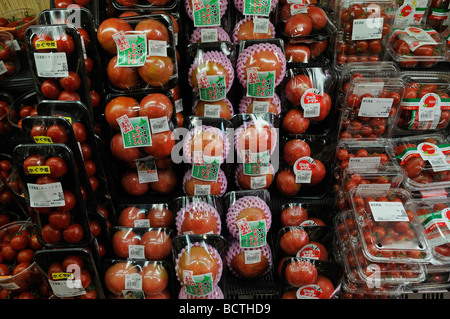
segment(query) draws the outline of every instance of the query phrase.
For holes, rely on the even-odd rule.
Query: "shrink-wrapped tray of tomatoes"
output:
[[[394,128],[395,133],[428,134],[426,133],[444,132],[448,127],[450,116],[450,77],[447,73],[441,72],[423,72],[419,74],[407,71],[401,73],[401,80],[405,82],[405,91],[400,105],[398,118]]]
[[[396,1],[371,1],[343,0],[339,2],[337,17],[337,31],[334,46],[334,62],[339,67],[351,62],[385,61],[387,57],[388,37],[393,25],[395,17],[395,11],[397,7]]]
[[[170,207],[168,203],[159,203],[145,204],[131,203],[127,204],[123,203],[124,204],[118,204],[117,209],[117,226],[130,227],[164,227],[173,229],[175,224],[175,215],[172,208]]]
[[[67,145],[56,144],[22,144],[15,147],[12,156],[17,167],[22,188],[32,220],[38,225],[37,234],[40,241],[46,247],[71,247],[91,244],[91,236],[86,207],[87,194],[82,189],[77,172],[73,153]]]
[[[404,94],[405,86],[403,82],[397,78],[355,78],[349,83],[340,116],[340,125],[338,134],[339,138],[382,138],[391,137],[394,125],[398,116],[398,109]]]
[[[393,28],[389,37],[389,44],[387,48],[389,53],[393,60],[397,62],[402,68],[414,68],[418,67],[425,68],[429,68],[435,66],[438,62],[442,62],[446,60],[446,48],[445,41],[440,37],[439,33],[426,24],[421,26],[410,26],[403,28]]]
[[[405,173],[404,187],[416,194],[421,193],[424,197],[429,192],[438,192],[445,191],[449,186],[449,178],[450,166],[448,156],[448,139],[445,135],[439,134],[428,134],[412,136],[400,137],[392,139],[393,145],[393,155]]]

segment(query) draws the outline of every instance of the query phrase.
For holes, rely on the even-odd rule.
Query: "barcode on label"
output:
[[[152,134],[155,134],[163,132],[170,130],[168,122],[167,117],[160,117],[162,118],[158,118],[150,119],[150,123],[151,129]]]
[[[204,108],[204,116],[206,117],[219,118],[220,116],[220,105],[210,104],[206,104]]]
[[[141,290],[142,288],[142,279],[141,275],[137,274],[132,274],[134,275],[125,275],[125,289],[132,290]]]
[[[435,113],[434,109],[429,109],[431,110],[421,110],[419,113],[419,121],[433,121],[435,117]]]
[[[254,27],[253,32],[256,33],[260,33],[267,34],[269,31],[269,19],[261,18],[254,18],[253,21]]]
[[[145,246],[143,245],[129,245],[129,258],[134,259],[145,259]]]
[[[167,57],[167,43],[166,41],[154,40],[149,40],[148,43],[148,55],[151,56],[156,56]]]
[[[211,186],[209,185],[195,185],[194,194],[195,195],[197,196],[202,195],[210,195],[211,191]]]
[[[255,249],[257,250],[244,251],[245,263],[246,264],[250,264],[259,263],[261,260],[261,250],[259,249]]]
[[[218,32],[216,28],[202,28],[201,31],[201,42],[214,42],[218,41]]]
[[[316,117],[320,115],[320,107],[309,107],[311,108],[306,108],[304,111],[304,116],[305,118],[310,117]]]
[[[267,184],[266,181],[266,177],[264,176],[257,176],[255,177],[251,177],[251,189],[258,189],[265,188]]]
[[[311,181],[312,171],[298,171],[294,174],[296,175],[296,179],[295,182],[298,183],[310,183]]]

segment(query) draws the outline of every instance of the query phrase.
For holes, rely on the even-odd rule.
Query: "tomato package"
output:
[[[231,11],[229,7],[229,1],[225,0],[202,0],[198,1],[190,0],[183,0],[183,6],[188,18],[189,18],[188,22],[190,27],[202,27],[221,26],[225,29],[228,30],[230,26],[232,16]]]
[[[282,137],[281,145],[282,155],[279,168],[276,179],[276,187],[279,194],[286,197],[318,199],[322,198],[327,194],[331,182],[332,172],[333,157],[330,146],[330,137],[324,136],[301,134],[289,134]]]
[[[72,9],[51,9],[43,10],[39,15],[39,22],[46,25],[59,24],[63,24],[74,25],[80,34],[85,68],[87,75],[87,79],[89,86],[91,101],[91,105],[94,110],[94,114],[98,119],[100,114],[102,114],[105,103],[106,94],[104,85],[103,72],[96,36],[96,30],[93,23],[93,16],[92,12],[85,8],[81,7]]]
[[[294,257],[290,257],[285,259],[281,266],[281,280],[282,286],[281,299],[331,299],[337,294],[339,284],[343,275],[343,270],[341,265],[333,261],[317,260],[306,258]]]
[[[80,184],[73,153],[68,146],[61,144],[22,144],[15,147],[12,154],[14,161],[18,168],[19,177],[30,214],[31,219],[38,225],[37,234],[40,242],[46,247],[74,247],[86,246],[91,243],[91,235],[87,216],[86,193]]]
[[[158,228],[158,227],[174,229],[175,223],[175,214],[172,207],[170,207],[169,203],[158,203],[146,204],[132,203],[130,204],[119,204],[117,207],[117,220],[116,225],[126,227],[141,227],[148,228],[153,227]]]
[[[224,258],[226,247],[225,238],[220,235],[214,234],[208,234],[204,235],[176,235],[173,240],[174,265],[176,278],[181,288],[185,288],[188,295],[195,297],[206,297],[214,293],[215,287],[221,285],[221,281],[224,270]]]
[[[325,40],[331,38],[337,30],[335,26],[329,17],[328,14],[323,6],[317,5],[293,3],[287,3],[278,7],[277,22],[277,27],[281,32],[281,37],[288,43],[303,43],[305,42],[312,43]]]
[[[240,241],[240,247],[245,248],[255,248],[263,246],[268,242],[268,234],[272,225],[272,214],[270,206],[267,204],[270,199],[270,193],[266,190],[245,190],[243,191],[234,191],[228,192],[224,198],[225,222],[227,232],[234,238]]]
[[[104,54],[103,62],[106,66],[107,90],[117,93],[144,92],[150,88],[168,90],[174,87],[178,81],[178,72],[177,53],[174,40],[173,22],[168,15],[161,13],[148,14],[150,15],[121,18],[108,18],[101,23],[97,31],[97,39]]]
[[[448,268],[444,266],[437,265],[428,264],[430,265],[426,265],[426,270],[427,274],[424,281],[420,283],[411,285],[411,290],[420,292],[429,291],[437,291],[442,289],[448,285],[449,281],[449,275]]]
[[[24,118],[22,128],[24,134],[31,143],[35,143],[38,145],[51,145],[54,143],[58,143],[66,145],[70,149],[74,159],[77,171],[75,173],[77,174],[80,185],[83,190],[83,195],[85,199],[85,205],[89,210],[95,206],[94,189],[91,177],[88,172],[89,168],[83,169],[84,163],[82,150],[79,145],[75,133],[75,127],[64,116],[42,116],[38,115],[36,116]],[[50,170],[46,173],[51,178],[59,178],[63,172],[59,173],[58,171],[54,172]],[[57,169],[63,168],[63,165],[58,165]],[[67,171],[67,163],[64,170]],[[97,179],[97,185],[99,183]]]
[[[318,62],[319,61],[324,62],[328,56],[329,52],[329,44],[332,39],[326,39],[321,41],[309,43],[285,43],[285,53],[287,66],[288,68],[297,66],[299,64]]]
[[[336,253],[340,253],[339,262],[343,267],[345,274],[342,287],[342,293],[345,298],[366,298],[375,299],[396,297],[406,289],[408,284],[419,283],[425,278],[425,270],[424,266],[417,263],[377,263],[371,262],[367,259],[362,250],[355,220],[353,219],[350,211],[346,210],[339,213],[336,217],[334,221],[336,233]],[[377,271],[377,285],[373,285],[374,275]]]
[[[21,64],[18,55],[14,46],[13,36],[10,32],[0,31],[0,83],[12,77],[21,71]]]
[[[333,99],[335,94],[337,75],[331,68],[327,67],[301,67],[288,69],[282,84],[282,105],[284,105],[281,116],[282,117],[281,124],[283,131],[288,134],[315,134],[324,135],[331,129],[334,112],[334,108]]]
[[[439,193],[446,190],[449,186],[449,181],[448,174],[450,170],[447,157],[448,140],[446,135],[438,134],[428,134],[424,135],[419,135],[393,138],[393,155],[405,173],[405,177],[404,186],[415,195],[421,194],[424,198],[432,195],[428,193]]]
[[[395,18],[395,12],[397,8],[396,1],[371,1],[343,0],[339,2],[337,16],[337,31],[334,44],[334,62],[338,68],[348,63],[355,62],[380,61],[387,61],[387,56],[388,38],[390,30],[392,29]]]
[[[414,68],[418,67],[425,68],[429,68],[434,66],[438,63],[446,60],[446,48],[445,41],[440,37],[439,33],[426,24],[421,26],[414,26],[402,28],[393,28],[393,29],[389,37],[389,43],[387,47],[389,53],[393,60],[397,62],[402,68]]]
[[[101,2],[93,0],[49,0],[49,9],[67,9],[70,13],[74,13],[81,8],[81,9],[85,9],[89,11],[92,15],[93,19],[92,21],[93,25],[97,28],[101,21],[103,14],[101,11],[102,10],[102,6]]]
[[[400,75],[400,70],[398,64],[392,61],[379,61],[377,62],[351,62],[346,64],[342,66],[341,74],[339,78],[338,100],[336,108],[341,110],[346,103],[345,98],[351,81],[357,78],[370,78],[368,79],[377,78],[398,78]]]
[[[447,73],[439,72],[426,72],[419,74],[415,74],[411,72],[401,72],[401,78],[405,83],[405,92],[400,105],[399,111],[399,115],[394,127],[395,133],[404,135],[407,134],[423,134],[439,132],[444,132],[448,127],[450,113],[449,109],[450,103],[450,78]]]
[[[2,259],[0,265],[1,276],[0,281],[0,287],[11,292],[20,292],[37,287],[40,283],[40,274],[33,258],[36,251],[42,249],[42,245],[38,242],[32,222],[28,221],[15,221],[4,225],[0,228],[1,252]]]
[[[241,248],[238,240],[234,240],[228,244],[227,253],[225,259],[227,267],[232,273],[236,277],[254,281],[270,272],[273,268],[272,252],[270,246],[267,244],[261,247],[255,248]]]
[[[76,27],[72,25],[36,25],[28,28],[25,34],[26,38],[27,52],[28,59],[32,73],[38,101],[49,100],[80,101],[85,104],[93,115],[90,92],[84,60],[82,45],[82,38]]]
[[[12,95],[6,92],[2,91],[0,93],[0,136],[3,137],[8,136],[13,134],[15,130],[14,126],[10,123],[9,119],[8,114],[14,107],[14,99]]]
[[[167,260],[171,259],[173,231],[168,228],[152,227],[148,228],[140,227],[126,227],[116,226],[111,228],[110,232],[111,238],[112,251],[114,258],[121,259]]]
[[[172,209],[175,213],[175,228],[178,235],[192,234],[197,235],[207,234],[211,233],[220,235],[222,232],[222,225],[224,217],[222,203],[219,196],[213,195],[205,195],[203,196],[184,196],[175,198],[171,204]]]
[[[51,295],[56,299],[105,299],[102,283],[100,276],[101,272],[93,256],[87,249],[81,248],[65,248],[54,250],[41,250],[35,254],[36,263],[47,287]]]
[[[42,101],[37,106],[38,114],[44,116],[62,116],[68,119],[73,129],[78,148],[81,152],[81,161],[84,165],[89,179],[92,190],[97,197],[107,193],[110,189],[101,156],[101,149],[98,144],[99,142],[96,138],[92,119],[88,110],[84,104],[78,101]]]
[[[430,263],[436,266],[444,266],[450,258],[450,249],[448,220],[449,204],[449,198],[431,198],[426,200],[420,199],[414,199],[410,200],[405,204],[405,208],[412,211],[415,215],[415,219],[417,219],[424,229],[426,238],[430,245],[432,251],[433,257]]]
[[[394,262],[406,263],[410,262],[421,263],[425,263],[429,261],[432,256],[428,243],[425,239],[425,234],[415,218],[413,213],[404,207],[406,201],[412,198],[411,193],[402,188],[393,188],[386,191],[379,191],[353,190],[349,192],[351,204],[352,218],[358,221],[357,228],[361,244],[362,251],[367,259],[372,262]]]
[[[281,83],[284,77],[286,70],[286,59],[284,51],[284,44],[282,40],[274,37],[273,39],[251,40],[240,41],[238,45],[236,65],[235,64],[237,81],[240,83],[239,90],[243,92],[237,96],[245,96],[257,98],[273,98],[277,88]]]
[[[432,2],[431,0],[423,0],[417,1],[407,0],[398,1],[398,8],[396,12],[395,21],[395,26],[404,26],[421,25],[425,23],[427,19],[429,13],[429,9]]]
[[[37,115],[37,111],[36,107],[38,103],[36,91],[32,90],[33,91],[26,92],[17,97],[12,104],[8,107],[7,116],[8,121],[12,126],[17,128],[21,130],[22,119],[27,116],[32,116]]]
[[[291,200],[284,203],[278,208],[274,208],[275,225],[279,225],[276,229],[280,229],[284,227],[297,226],[320,226],[331,225],[332,217],[335,213],[335,209],[331,205],[320,200],[313,201]]]
[[[25,32],[27,28],[38,23],[37,13],[35,9],[29,8],[19,8],[17,9],[13,9],[9,11],[3,12],[0,18],[0,31],[4,31],[8,32],[13,35],[14,39],[14,46],[17,51],[25,52]]]
[[[405,85],[399,78],[354,78],[349,84],[344,101],[343,109],[341,110],[340,121],[340,125],[338,134],[339,138],[390,138],[399,113],[398,111],[402,99],[404,95]]]

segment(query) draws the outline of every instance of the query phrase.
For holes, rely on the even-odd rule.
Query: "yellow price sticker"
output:
[[[34,136],[34,139],[35,143],[44,144],[52,144],[53,142],[51,138],[46,136]]]
[[[50,168],[49,166],[29,166],[27,169],[29,174],[49,174],[51,173]]]
[[[74,277],[73,273],[52,273],[52,279],[55,280],[71,279],[75,278]]]
[[[44,49],[57,49],[57,42],[55,41],[44,41],[40,40],[42,41],[36,41],[35,43],[35,47],[37,50]]]

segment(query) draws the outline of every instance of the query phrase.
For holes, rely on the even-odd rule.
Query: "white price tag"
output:
[[[259,263],[261,260],[261,250],[259,249],[255,249],[253,250],[245,250],[244,252],[245,264],[252,264]]]
[[[155,134],[163,132],[171,130],[170,129],[167,117],[161,117],[159,118],[153,118],[149,119],[150,123],[151,133],[154,134]]]
[[[256,33],[268,34],[269,32],[269,19],[263,18],[259,18],[255,17],[253,20],[253,26],[254,24],[253,32]]]
[[[128,254],[129,252],[128,258],[133,259],[145,259],[145,246],[143,245],[129,245]]]
[[[387,183],[383,184],[359,184],[357,187],[357,193],[362,196],[366,197],[370,196],[374,196],[378,197],[386,195],[390,188],[390,183]]]
[[[357,94],[357,95],[361,96],[368,93],[372,95],[373,96],[378,96],[382,93],[384,86],[384,82],[372,82],[368,83],[356,83],[353,89],[353,94]]]
[[[156,56],[167,57],[167,43],[166,41],[154,40],[148,40],[148,55],[151,56]]]
[[[183,101],[181,98],[175,101],[175,107],[176,113],[179,113],[183,111]]]
[[[21,49],[21,48],[17,40],[15,40],[17,39],[13,40],[13,44],[15,51],[20,51]]]
[[[381,158],[379,157],[354,157],[349,159],[348,167],[351,171],[352,169],[363,170],[372,170],[370,171],[377,170],[379,169]]]
[[[194,194],[196,196],[206,195],[210,195],[211,193],[211,185],[195,185]]]
[[[260,113],[267,113],[269,112],[270,102],[268,101],[257,101],[255,100],[252,102],[253,106],[253,113],[259,114]]]
[[[218,40],[218,32],[216,28],[201,28],[200,33],[201,31],[201,41],[202,43],[207,42],[217,42]]]
[[[403,205],[403,203],[399,202],[371,202],[369,203],[375,222],[383,222],[390,221],[394,222],[405,221],[409,221],[409,219]]]
[[[139,180],[139,183],[149,183],[156,182],[158,181],[158,177],[156,164],[154,160],[150,159],[151,160],[137,161],[136,162]]]
[[[34,52],[34,58],[38,77],[47,77],[54,78],[67,77],[69,73],[67,58],[66,54],[62,52],[40,53]]]
[[[130,275],[125,275],[125,289],[128,290],[142,290],[142,276],[138,274],[132,274]]]
[[[3,60],[0,60],[0,75],[4,74],[8,71],[5,65]]]
[[[56,281],[52,280],[48,280],[52,290],[55,295],[56,296],[60,298],[73,297],[84,295],[87,294],[85,290],[81,285],[71,284],[71,280],[62,280]]]
[[[45,207],[60,207],[65,206],[65,202],[63,190],[61,183],[57,182],[58,183],[51,183],[42,185],[29,183],[27,185],[28,190],[30,199],[30,207],[38,207],[36,208]]]
[[[358,116],[363,117],[384,117],[382,118],[388,117],[391,110],[394,99],[392,98],[363,98],[360,107],[359,111]]]
[[[264,176],[251,176],[250,179],[250,188],[253,189],[261,189],[266,187],[267,185],[266,177]]]
[[[367,19],[357,19],[353,20],[352,37],[352,41],[364,40],[377,39],[381,39],[382,37],[384,18],[371,18]]]
[[[296,176],[295,182],[298,183],[311,183],[312,171],[308,171],[307,170],[303,171],[299,171],[295,172],[295,178]]]
[[[139,228],[149,228],[151,227],[149,219],[137,219],[139,220],[134,220],[134,227]]]
[[[218,104],[205,104],[204,109],[204,117],[216,118],[220,118],[220,105]]]

